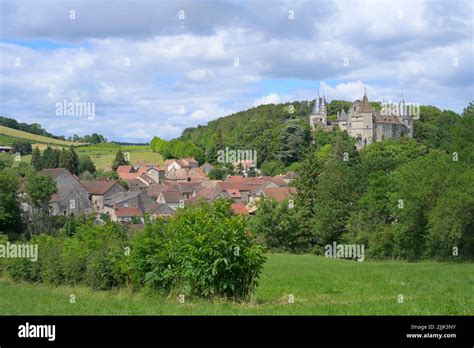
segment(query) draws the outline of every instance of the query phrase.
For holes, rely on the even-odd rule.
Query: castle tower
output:
[[[403,94],[402,92],[401,99],[401,100],[399,104],[399,117],[400,119],[405,125],[407,129],[407,136],[412,137],[413,137],[413,115],[410,115],[409,109],[407,105],[404,100]]]
[[[360,103],[355,102],[349,116],[348,125],[348,130],[350,135],[358,139],[357,147],[361,148],[372,143],[374,136],[374,113],[368,99],[366,90],[364,87],[364,95]]]
[[[325,126],[328,124],[327,119],[327,103],[324,96],[324,92],[322,97],[320,97],[319,91],[319,87],[318,89],[318,94],[314,104],[313,107],[310,117],[310,123],[313,129],[319,124]]]

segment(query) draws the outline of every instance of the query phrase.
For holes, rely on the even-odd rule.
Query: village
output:
[[[48,176],[56,183],[58,192],[51,197],[51,215],[76,216],[82,214],[95,214],[97,223],[105,223],[104,220],[109,219],[134,228],[142,228],[147,216],[152,220],[162,217],[170,217],[175,215],[179,209],[202,200],[212,202],[218,199],[228,199],[232,201],[231,209],[235,215],[253,215],[257,209],[257,202],[261,199],[272,199],[279,202],[290,200],[296,189],[288,184],[297,175],[293,172],[273,176],[245,177],[247,176],[229,175],[223,180],[212,180],[207,176],[214,166],[209,163],[199,164],[193,157],[166,160],[162,166],[143,161],[133,165],[121,165],[116,170],[119,180],[109,179],[99,179],[91,181],[82,180],[64,168],[44,168],[37,174]],[[128,190],[120,183],[127,182]]]

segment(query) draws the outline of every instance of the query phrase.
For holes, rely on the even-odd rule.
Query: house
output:
[[[172,208],[176,209],[179,207],[183,207],[184,205],[184,200],[182,196],[179,192],[169,191],[165,191],[160,193],[156,201],[158,203],[164,204],[164,203],[168,204]]]
[[[9,153],[13,152],[13,147],[7,146],[0,146],[0,153]]]
[[[117,221],[116,210],[118,208],[138,208],[143,214],[153,212],[156,208],[156,202],[152,199],[144,194],[143,192],[136,191],[134,192],[120,192],[110,196],[106,199],[104,203],[104,207],[103,211],[109,215],[113,221]]]
[[[183,198],[189,199],[202,189],[204,189],[203,188],[200,183],[201,182],[179,182],[178,185],[181,194]]]
[[[150,166],[152,167],[147,167],[145,174],[143,175],[144,179],[149,179],[153,180],[153,182],[149,182],[150,184],[155,183],[160,184],[164,183],[165,179],[165,170],[162,168],[154,166]]]
[[[145,192],[146,190],[150,185],[150,183],[146,181],[143,177],[135,177],[137,178],[125,180],[128,182],[128,187],[130,191],[141,191]]]
[[[125,180],[130,184],[136,189],[143,189],[144,186],[149,186],[150,184],[163,183],[165,179],[165,170],[161,168],[154,166],[138,166],[125,165],[117,167],[117,173],[120,179]]]
[[[191,177],[188,176],[189,170],[185,168],[183,168],[175,169],[173,166],[172,168],[168,170],[165,176],[166,181],[182,182],[191,181]]]
[[[158,203],[156,209],[151,213],[151,217],[154,221],[158,216],[165,217],[170,217],[176,215],[176,208],[174,208],[170,205],[166,203]]]
[[[176,192],[180,192],[180,189],[178,184],[162,184],[164,185],[158,184],[154,184],[149,186],[146,190],[146,195],[156,200],[161,192],[170,191]]]
[[[120,207],[115,209],[114,213],[111,217],[113,221],[129,223],[136,223],[138,220],[138,223],[144,223],[143,213],[140,208],[129,207],[129,208]]]
[[[227,196],[228,197],[235,203],[241,203],[242,196],[239,190],[237,189],[227,189],[225,192]]]
[[[216,185],[216,187],[221,193],[221,198],[233,198],[228,193],[232,194],[235,190],[239,191],[240,196],[239,201],[246,204],[249,202],[250,197],[250,193],[252,190],[254,188],[246,183],[238,182],[221,182]]]
[[[292,187],[268,187],[270,188],[265,188],[263,191],[263,196],[268,199],[272,199],[278,201],[276,202],[281,202],[285,200],[289,199],[295,194],[297,193],[296,188]]]
[[[199,163],[192,157],[186,157],[188,158],[174,159],[170,159],[165,161],[165,163],[166,171],[182,169],[188,169],[197,168],[199,167]]]
[[[89,197],[92,202],[94,211],[99,213],[103,212],[104,206],[104,201],[113,195],[120,192],[125,192],[125,189],[115,180],[95,180],[93,181],[81,181],[81,184],[85,187],[89,194]]]
[[[277,178],[282,180],[287,184],[289,184],[291,180],[296,179],[294,178],[298,177],[297,173],[290,171],[284,174],[275,176],[274,178]],[[281,186],[280,184],[279,186]]]
[[[233,203],[231,206],[231,208],[232,212],[236,215],[240,215],[244,216],[249,215],[248,211],[246,207],[243,203]]]
[[[89,198],[89,193],[85,187],[80,182],[80,181],[65,168],[51,168],[47,169],[44,169],[38,172],[38,175],[42,175],[50,177],[56,184],[58,191],[58,193],[52,196],[51,199],[52,215],[77,215],[83,213],[90,214],[93,210],[93,206],[91,201]]]
[[[221,191],[217,189],[213,188],[209,188],[205,187],[206,188],[203,188],[193,196],[189,199],[189,203],[194,203],[200,200],[211,202],[215,200],[220,198],[221,194]]]

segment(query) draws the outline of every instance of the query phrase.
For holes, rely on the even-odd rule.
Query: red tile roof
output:
[[[266,199],[267,198],[273,199],[279,202],[280,202],[286,199],[289,199],[292,195],[296,193],[296,188],[292,187],[278,187],[276,188],[265,188],[263,192],[263,193]]]
[[[235,189],[241,191],[251,191],[254,187],[245,183],[237,182],[220,182],[215,186],[219,189],[223,191],[225,191],[229,189]]]
[[[122,166],[118,166],[117,170],[115,171],[120,174],[121,173],[130,173],[133,167],[130,165],[120,165]]]
[[[229,197],[234,198],[241,198],[241,195],[239,190],[235,189],[227,189],[226,191]]]
[[[237,215],[248,215],[248,211],[246,207],[243,203],[233,203],[231,206],[231,208],[234,214]]]

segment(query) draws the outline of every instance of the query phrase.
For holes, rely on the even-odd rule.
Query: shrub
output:
[[[61,264],[64,276],[64,280],[66,283],[75,284],[80,283],[84,278],[84,274],[86,269],[87,259],[87,250],[83,246],[79,240],[75,238],[66,238],[63,245],[63,248],[59,263]]]
[[[212,204],[202,202],[182,210],[166,226],[162,221],[148,226],[134,238],[132,245],[132,279],[136,284],[168,291],[205,297],[220,296],[243,300],[248,299],[257,285],[259,275],[265,259],[262,246],[257,245],[247,228],[247,223],[244,218],[230,215],[230,202],[219,201]]]
[[[60,238],[49,236],[50,235],[41,234],[33,239],[32,243],[38,243],[38,261],[32,263],[39,263],[32,266],[32,277],[37,279],[37,273],[39,273],[39,277],[41,281],[47,284],[56,285],[63,283],[64,279],[64,275],[60,258],[61,257],[63,240]]]
[[[125,252],[125,248],[128,245],[126,235],[123,227],[115,223],[110,223],[104,226],[94,226],[90,224],[86,224],[78,227],[75,237],[86,252],[84,280],[87,285],[93,288],[102,290],[114,288],[125,284],[126,278],[126,265],[128,257]],[[79,262],[76,266],[81,268],[84,265]]]

